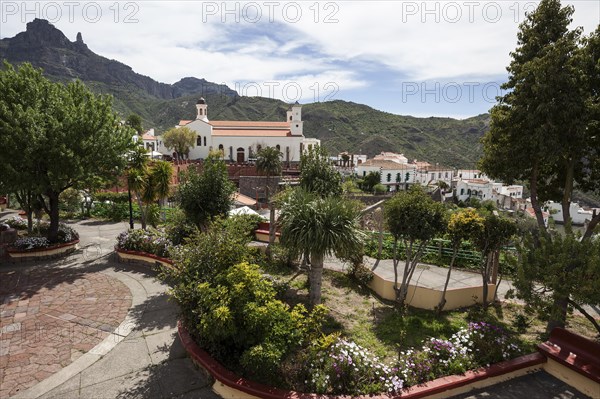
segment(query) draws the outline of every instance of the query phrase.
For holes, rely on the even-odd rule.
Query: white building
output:
[[[155,132],[153,128],[143,133],[142,136],[141,136],[144,148],[149,151],[158,151],[159,145],[160,140],[159,140],[158,136],[155,136]]]
[[[399,154],[391,152],[382,152],[379,154],[374,156],[373,160],[386,161],[390,161],[395,162],[401,164],[407,164],[408,160],[403,154]]]
[[[380,183],[388,187],[388,191],[407,190],[410,184],[415,184],[415,173],[416,167],[408,163],[404,164],[393,161],[387,160],[370,159],[358,165],[356,169],[358,177],[364,177],[371,172],[380,173]]]
[[[479,170],[474,169],[476,170],[459,169],[456,173],[456,178],[466,180],[471,179],[475,179],[490,180],[488,177]]]
[[[492,192],[493,191],[492,184],[489,180],[479,179],[464,179],[456,181],[456,186],[455,190],[457,199],[464,202],[468,201],[470,198],[474,198],[480,200],[480,201],[491,200],[493,199]]]
[[[455,175],[455,172],[453,168],[445,167],[437,165],[433,165],[426,163],[419,162],[415,165],[416,167],[416,181],[425,186],[430,185],[435,185],[441,181],[446,183],[450,188],[452,185],[452,181]],[[419,165],[421,164],[428,164],[426,165]]]
[[[294,163],[300,161],[300,154],[310,147],[320,145],[320,140],[314,139],[306,139],[303,134],[303,122],[301,116],[301,105],[297,103],[291,106],[287,113],[286,120],[281,122],[245,121],[210,121],[208,118],[206,101],[202,98],[196,103],[197,113],[196,119],[192,121],[181,121],[177,127],[184,126],[197,134],[196,146],[190,149],[189,159],[205,159],[211,150],[220,150],[225,160],[242,163],[254,158],[257,151],[264,147],[276,147],[282,154],[282,161]],[[161,143],[159,151],[166,153],[171,153]]]
[[[581,207],[577,202],[571,202],[569,210],[571,216],[572,224],[577,225],[584,225],[592,219],[594,213],[594,209],[588,209]],[[562,204],[550,201],[545,204],[545,207],[550,213],[555,222],[562,224],[564,223],[564,217],[563,213]],[[596,209],[596,212],[599,213],[600,209]]]

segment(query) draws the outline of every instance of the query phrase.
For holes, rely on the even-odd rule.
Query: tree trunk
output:
[[[405,243],[405,255],[406,257],[405,264],[401,286],[399,288],[396,292],[396,299],[398,307],[403,307],[405,303],[407,296],[409,277],[411,273],[412,263],[411,261],[413,244],[412,239],[408,247]]]
[[[572,234],[572,221],[570,213],[571,195],[572,195],[574,174],[574,161],[569,159],[567,167],[567,172],[565,180],[565,185],[563,197],[561,203],[562,210],[563,214],[563,220],[565,232],[567,234]]]
[[[311,253],[311,267],[309,275],[310,284],[309,295],[310,306],[313,307],[321,303],[322,273],[323,275],[323,262],[324,256],[321,254]]]
[[[378,253],[376,261],[374,267],[375,268],[377,267],[382,256],[383,236],[383,215],[377,215],[378,217],[378,228],[379,232],[378,241]]]
[[[547,230],[543,219],[543,215],[541,210],[541,206],[539,203],[537,196],[537,185],[538,171],[538,167],[537,162],[533,168],[531,177],[530,182],[530,192],[531,190],[530,196],[532,205],[540,231],[545,233]]]
[[[594,230],[596,227],[600,222],[600,213],[597,214],[595,209],[593,215],[593,216],[587,227],[587,228],[582,238],[584,240],[590,239]]]
[[[552,309],[546,330],[548,334],[556,327],[560,327],[564,328],[566,323],[566,319],[568,304],[568,298],[561,295],[555,294],[554,297],[554,301],[552,305]]]
[[[399,261],[397,253],[397,245],[398,241],[395,237],[394,239],[393,248],[393,259],[394,279],[394,283],[393,287],[396,294],[396,299],[398,299],[399,295],[400,288],[398,286],[398,267]]]
[[[141,199],[141,197],[140,193],[136,191],[135,193],[136,197],[136,199],[140,212],[141,225],[142,229],[147,230],[146,214],[143,203]]]
[[[276,233],[275,209],[274,205],[271,201],[269,204],[270,211],[269,214],[269,243],[267,249],[269,258],[271,255],[271,249],[275,243]]]
[[[48,235],[48,239],[52,244],[58,241],[59,214],[59,193],[51,191],[48,191],[47,194],[49,201],[49,207],[50,225]]]
[[[490,274],[490,268],[491,270],[490,264],[493,263],[493,258],[491,251],[487,256],[483,256],[482,263],[482,268],[481,272],[483,285],[482,286],[482,305],[485,310],[488,308],[488,295],[489,291],[488,286]]]
[[[454,265],[458,250],[458,246],[454,246],[453,252],[451,260],[447,274],[445,283],[441,296],[440,301],[437,307],[437,315],[441,314],[446,303],[446,299],[445,298],[452,270]]]

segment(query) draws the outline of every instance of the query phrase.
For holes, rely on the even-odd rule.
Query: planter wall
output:
[[[61,257],[75,251],[78,247],[79,239],[71,242],[57,245],[46,248],[39,248],[28,250],[22,250],[8,247],[7,251],[10,259],[14,261],[23,261],[38,260],[53,259]]]
[[[134,263],[147,265],[149,266],[153,266],[159,263],[164,266],[168,267],[172,267],[172,262],[170,259],[159,257],[155,255],[143,252],[120,249],[115,248],[119,261],[127,263]]]
[[[542,369],[547,357],[539,353],[534,353],[477,370],[468,372],[463,375],[458,375],[440,378],[425,384],[411,388],[394,397],[399,399],[436,398],[443,398],[464,393],[474,389],[481,388],[492,385]],[[225,399],[248,399],[252,398],[269,399],[346,399],[350,397],[325,395],[307,394],[273,388],[247,380],[226,369],[195,343],[189,333],[180,321],[178,325],[179,338],[193,362],[214,378],[212,389]],[[357,397],[353,399],[390,399],[390,396],[381,394]]]
[[[482,303],[483,291],[482,286],[472,286],[468,287],[451,288],[446,291],[446,304],[443,310],[451,310],[471,306],[475,303]],[[406,303],[413,307],[422,309],[433,310],[439,303],[443,291],[409,284],[408,293]],[[373,270],[373,280],[369,283],[369,287],[381,297],[390,300],[395,300],[394,282],[393,279],[379,275],[377,270]],[[494,301],[495,284],[488,284],[488,302],[490,303]],[[476,301],[472,298],[477,297]]]

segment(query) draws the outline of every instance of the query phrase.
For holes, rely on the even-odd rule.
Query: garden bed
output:
[[[153,266],[159,263],[163,266],[172,267],[172,262],[170,259],[161,257],[151,254],[144,252],[115,248],[119,261],[127,263],[136,263],[148,265]]]
[[[476,370],[467,372],[463,375],[455,375],[440,378],[421,385],[410,388],[392,396],[386,394],[353,396],[357,398],[387,399],[394,398],[414,399],[421,398],[446,397],[463,393],[474,389],[488,386],[523,375],[541,368],[546,359],[542,354],[533,353]],[[177,324],[179,337],[186,351],[194,363],[213,377],[215,381],[212,387],[214,391],[225,399],[242,397],[249,398],[274,399],[291,399],[344,398],[348,396],[308,394],[274,388],[248,380],[237,375],[224,367],[196,344],[181,321]]]
[[[75,240],[67,243],[58,244],[43,248],[21,249],[10,247],[7,250],[9,257],[13,260],[23,261],[36,260],[52,259],[64,256],[76,250],[80,239]]]

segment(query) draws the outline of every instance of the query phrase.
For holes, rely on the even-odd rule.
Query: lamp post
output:
[[[129,184],[129,179],[127,179],[128,196],[129,208],[129,221],[130,229],[134,230],[133,214],[132,205],[132,201],[131,190]]]

